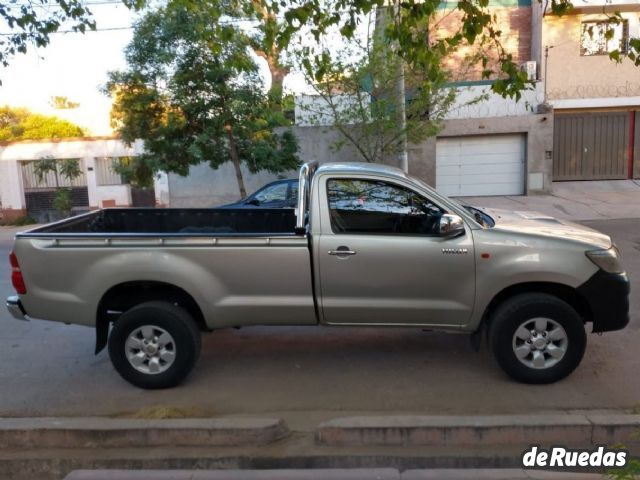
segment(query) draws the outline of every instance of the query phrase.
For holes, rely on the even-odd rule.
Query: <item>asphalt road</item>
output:
[[[202,355],[193,373],[182,387],[163,391],[142,391],[124,382],[111,367],[106,350],[94,357],[94,332],[90,328],[37,321],[23,323],[12,319],[4,309],[0,309],[0,416],[126,415],[151,406],[174,407],[195,415],[232,415],[239,414],[281,416],[294,425],[350,414],[390,413],[435,414],[530,413],[561,409],[640,409],[640,300],[637,294],[632,299],[632,323],[625,331],[590,336],[585,358],[576,372],[566,380],[548,386],[531,386],[514,383],[505,376],[484,347],[479,353],[473,351],[466,336],[438,334],[409,329],[393,329],[297,327],[257,327],[219,331],[205,336]],[[621,248],[634,293],[640,291],[640,219],[584,222],[611,235]],[[11,244],[11,230],[0,228],[0,299],[11,293],[7,255]]]

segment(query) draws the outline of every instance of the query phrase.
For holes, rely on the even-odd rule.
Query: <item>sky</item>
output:
[[[132,29],[80,33],[63,33],[52,35],[52,41],[48,47],[40,49],[31,48],[26,55],[18,54],[12,58],[8,67],[0,68],[0,105],[23,106],[36,112],[68,118],[87,130],[89,135],[110,135],[109,118],[110,100],[98,90],[106,81],[108,71],[125,68],[123,49],[132,37]],[[130,27],[136,15],[120,3],[90,6],[99,29]],[[66,96],[71,101],[80,103],[80,107],[72,110],[54,110],[49,104],[51,96]]]
[[[110,99],[99,90],[106,81],[107,72],[125,68],[123,50],[131,39],[133,31],[130,27],[140,14],[131,11],[119,2],[107,0],[105,4],[91,5],[90,9],[96,21],[98,31],[84,33],[60,33],[51,35],[51,43],[45,48],[40,49],[30,48],[27,54],[18,54],[11,59],[8,67],[0,68],[0,105],[22,106],[36,112],[65,118],[83,127],[88,135],[94,136],[113,135],[109,123]],[[70,101],[80,103],[80,108],[68,110],[57,110],[50,107],[51,96],[66,96]],[[289,75],[285,82],[285,88],[295,92],[309,91],[300,75]],[[260,59],[263,70],[268,73],[267,63]]]

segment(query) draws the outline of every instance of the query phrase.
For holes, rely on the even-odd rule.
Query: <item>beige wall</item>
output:
[[[606,19],[602,14],[578,14],[559,17],[548,15],[544,17],[542,37],[542,59],[543,76],[547,82],[548,99],[552,101],[560,99],[628,97],[640,96],[640,68],[634,66],[630,59],[624,59],[621,64],[617,64],[605,55],[597,56],[580,56],[581,21]],[[627,12],[622,14],[624,18],[628,19],[630,36],[640,36],[639,12]],[[544,46],[550,46],[548,61],[548,75],[544,70]]]

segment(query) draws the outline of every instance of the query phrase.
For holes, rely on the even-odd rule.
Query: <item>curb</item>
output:
[[[236,446],[265,445],[285,437],[290,432],[282,419],[260,418],[186,419],[147,420],[143,419],[117,419],[93,417],[81,418],[8,418],[0,419],[0,448],[87,448],[100,447],[105,448],[169,446]]]
[[[316,431],[316,440],[319,444],[333,446],[450,446],[528,445],[532,444],[553,445],[557,444],[576,446],[622,443],[629,445],[639,445],[640,415],[551,414],[545,415],[446,416],[396,416],[374,417],[348,417],[335,419],[321,424]]]
[[[158,470],[134,471],[119,470],[83,471],[72,472],[63,480],[271,480],[275,479],[282,480],[400,480],[400,475],[397,469],[332,469],[302,470],[282,470],[181,470],[164,471]]]
[[[63,480],[269,480],[273,479],[284,480],[600,480],[604,477],[598,474],[514,469],[450,469],[408,470],[401,473],[395,469],[334,469],[294,470],[176,470],[169,471],[153,470],[128,471],[124,470],[81,470],[72,472]]]

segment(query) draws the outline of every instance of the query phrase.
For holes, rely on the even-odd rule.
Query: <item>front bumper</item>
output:
[[[13,317],[18,320],[28,321],[29,319],[24,309],[18,296],[11,296],[6,299],[6,306],[9,312]]]
[[[578,291],[588,304],[591,310],[593,318],[593,333],[618,330],[623,329],[630,322],[629,309],[630,282],[626,273],[617,274],[609,273],[600,270],[578,288]]]

